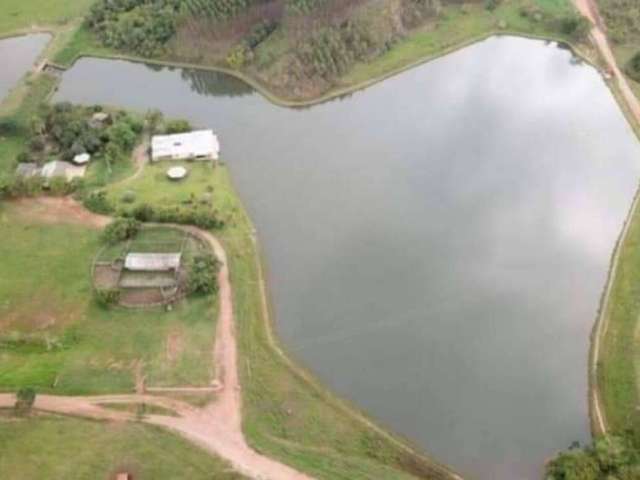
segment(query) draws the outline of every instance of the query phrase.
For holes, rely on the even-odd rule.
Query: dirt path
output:
[[[597,6],[594,0],[573,0],[574,4],[581,14],[588,18],[594,25],[590,33],[591,38],[607,65],[623,97],[625,103],[629,111],[636,123],[640,125],[640,102],[635,95],[628,82],[618,65],[615,57],[607,39],[605,24],[600,14]]]
[[[590,20],[594,25],[590,34],[592,41],[600,53],[614,79],[629,113],[636,124],[640,126],[640,102],[635,95],[628,82],[618,65],[606,35],[606,25],[594,0],[573,0],[574,4],[581,14]],[[613,282],[619,266],[620,250],[629,230],[630,218],[628,218],[623,230],[613,258],[603,302],[594,333],[593,343],[590,361],[591,405],[593,419],[600,434],[607,435],[607,425],[600,397],[598,385],[597,371],[600,354],[601,341],[606,332],[608,321],[607,314]],[[637,195],[630,210],[630,216],[635,211],[639,200]]]
[[[170,429],[203,448],[227,460],[238,471],[252,478],[276,480],[310,480],[310,477],[252,450],[247,443],[242,430],[242,410],[241,387],[239,378],[232,291],[226,253],[221,243],[210,233],[194,227],[177,226],[200,237],[209,243],[222,265],[218,274],[219,290],[219,311],[215,339],[213,357],[219,389],[215,401],[202,408],[197,408],[177,400],[145,394],[96,396],[92,397],[69,397],[45,395],[37,395],[35,408],[56,413],[117,421],[133,420],[131,414],[111,410],[101,407],[100,403],[136,403],[143,402],[167,407],[178,413],[178,417],[148,415],[143,421]],[[68,198],[39,197],[34,199],[23,199],[12,203],[20,212],[33,218],[51,223],[74,223],[100,227],[109,223],[110,218],[89,213],[80,204]],[[14,394],[0,394],[0,407],[9,407],[15,403]]]

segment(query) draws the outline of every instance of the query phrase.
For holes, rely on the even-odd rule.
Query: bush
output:
[[[134,208],[132,214],[135,219],[141,222],[148,222],[153,220],[155,215],[154,209],[150,204],[143,203]]]
[[[203,254],[195,257],[192,262],[187,283],[187,289],[190,294],[196,294],[207,295],[217,292],[218,288],[217,274],[220,268],[220,263],[214,255],[210,254]]]
[[[117,305],[120,299],[120,291],[117,289],[97,289],[95,292],[95,298],[97,303],[104,308],[108,308],[112,306]]]
[[[95,213],[104,214],[109,214],[113,212],[113,207],[107,198],[105,191],[99,191],[90,193],[84,200],[83,203],[86,208],[91,211]]]
[[[121,202],[130,204],[135,202],[136,198],[136,193],[133,191],[125,191],[121,198]]]
[[[591,29],[592,25],[586,18],[578,14],[571,14],[560,18],[558,21],[558,27],[561,33],[570,37],[576,41],[584,40],[588,35]]]
[[[117,218],[105,227],[102,233],[101,237],[104,242],[111,244],[113,244],[130,239],[136,236],[140,229],[140,222],[131,218]]]
[[[637,52],[632,58],[628,64],[626,70],[627,74],[633,79],[638,82],[640,82],[640,52]]]
[[[172,134],[188,132],[192,130],[192,126],[188,121],[184,120],[172,120],[167,122],[165,126],[165,130],[167,134]]]
[[[36,398],[36,393],[34,389],[30,387],[24,387],[19,389],[16,395],[15,409],[15,413],[20,416],[27,415],[31,412],[34,403]]]

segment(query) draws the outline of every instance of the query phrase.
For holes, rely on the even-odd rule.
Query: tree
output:
[[[31,411],[36,399],[36,393],[34,389],[30,387],[24,387],[19,389],[16,395],[15,410],[16,414],[21,416],[28,415]]]
[[[117,218],[105,227],[101,236],[102,240],[106,243],[113,244],[130,239],[136,236],[140,229],[140,222],[132,218]]]
[[[157,109],[153,109],[146,112],[145,120],[149,133],[152,135],[156,134],[159,127],[163,120],[163,115],[161,111]]]
[[[166,133],[171,134],[188,132],[192,130],[192,127],[188,121],[184,120],[171,120],[166,123]]]
[[[188,291],[192,294],[200,294],[205,295],[217,292],[218,286],[217,275],[220,267],[220,263],[214,255],[210,254],[203,254],[195,257],[192,262],[188,280]]]

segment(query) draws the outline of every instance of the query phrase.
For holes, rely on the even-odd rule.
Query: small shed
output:
[[[181,266],[181,253],[130,253],[126,255],[124,268],[127,270],[137,272],[161,272],[176,271]]]
[[[87,153],[80,153],[82,154],[75,155],[73,159],[73,163],[77,165],[85,165],[90,162],[91,156],[91,155]]]
[[[16,169],[16,175],[24,178],[28,178],[33,177],[39,175],[40,171],[39,166],[35,163],[20,163]]]
[[[151,148],[153,161],[168,160],[217,160],[219,157],[220,145],[217,137],[212,130],[202,130],[192,132],[168,135],[160,135],[152,137],[152,143]]]
[[[89,125],[94,128],[100,128],[106,125],[109,120],[110,120],[110,116],[108,113],[104,112],[97,112],[95,113],[94,113],[90,121],[89,120]]]
[[[42,177],[49,179],[57,177],[62,177],[69,181],[73,180],[75,178],[81,178],[85,176],[86,166],[76,166],[66,162],[57,160],[46,163],[42,168],[41,173]]]

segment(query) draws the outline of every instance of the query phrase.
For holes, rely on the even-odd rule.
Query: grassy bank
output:
[[[60,224],[44,224],[9,205],[4,205],[0,213],[0,225],[4,238],[0,245],[0,331],[0,390],[12,391],[24,386],[34,386],[40,391],[61,394],[86,394],[133,391],[137,369],[152,386],[208,385],[213,375],[210,354],[214,338],[216,298],[201,298],[185,301],[171,312],[159,310],[133,311],[122,309],[103,309],[93,299],[90,272],[92,261],[100,247],[98,231],[79,226]]]
[[[131,423],[110,424],[62,417],[42,416],[20,419],[9,416],[7,412],[0,412],[0,471],[4,479],[28,480],[59,479],[90,480],[115,478],[115,474],[122,471],[129,471],[136,480],[173,480],[179,478],[194,480],[239,480],[245,478],[232,471],[226,463],[207,452],[200,450],[181,438],[154,427]]]
[[[6,34],[39,26],[59,27],[71,22],[85,14],[94,0],[3,0],[0,10],[0,37]]]

